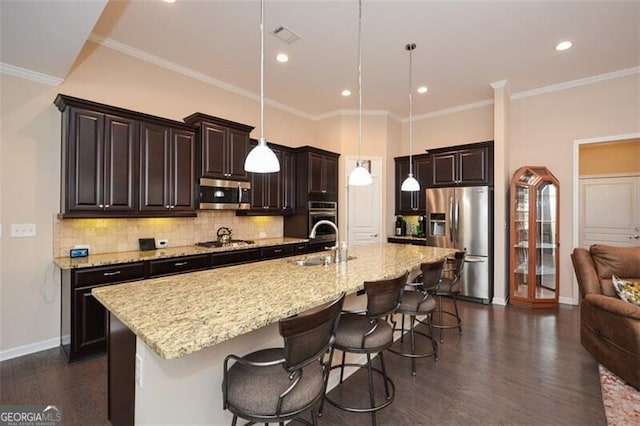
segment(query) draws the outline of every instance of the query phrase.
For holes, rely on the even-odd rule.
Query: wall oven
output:
[[[250,192],[251,186],[250,182],[221,180],[217,179],[200,178],[200,198],[199,209],[218,209],[247,210],[250,208]]]
[[[337,225],[337,202],[330,202],[310,201],[308,208],[308,235],[316,223],[322,220],[328,220]],[[337,236],[333,227],[323,224],[318,227],[316,231],[316,237],[314,241],[337,241]]]

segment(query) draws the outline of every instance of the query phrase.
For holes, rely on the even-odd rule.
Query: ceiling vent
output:
[[[279,26],[270,32],[275,36],[275,37],[284,42],[288,44],[292,44],[302,37],[290,29],[284,26]]]

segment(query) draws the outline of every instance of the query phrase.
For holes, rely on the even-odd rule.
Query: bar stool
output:
[[[433,262],[421,263],[422,281],[407,283],[403,293],[400,306],[395,312],[402,315],[400,328],[394,327],[394,332],[401,332],[401,337],[387,350],[398,355],[411,358],[412,368],[412,375],[416,377],[416,358],[420,358],[434,356],[434,361],[438,361],[438,344],[434,337],[431,318],[433,313],[436,309],[436,300],[427,290],[434,289],[439,285],[444,267],[445,259]],[[416,352],[415,338],[416,334],[429,340],[432,348],[430,352]],[[415,329],[416,320],[418,316],[425,316],[424,320],[417,321],[428,326],[429,334]],[[406,350],[404,346],[405,331],[410,335],[410,351]],[[409,316],[409,328],[405,328],[405,316]]]
[[[317,425],[317,420],[313,408],[324,395],[329,368],[323,361],[325,355],[335,340],[335,334],[345,295],[343,292],[338,299],[279,322],[279,330],[284,342],[284,348],[272,348],[260,350],[241,357],[229,355],[225,358],[223,382],[222,387],[224,408],[233,413],[232,425],[236,426],[238,417],[254,422],[278,422],[283,425],[286,420],[296,418],[303,423]],[[311,411],[312,423],[297,417],[307,411]]]
[[[459,314],[457,303],[457,297],[461,291],[461,286],[460,281],[465,261],[466,251],[459,251],[454,254],[452,262],[448,261],[452,266],[443,270],[443,275],[440,284],[435,288],[430,291],[437,299],[437,307],[435,313],[438,318],[432,321],[432,327],[439,329],[440,339],[440,343],[444,342],[442,333],[443,329],[451,329],[458,328],[460,334],[462,334],[462,319]],[[455,312],[447,311],[443,309],[443,297],[447,297],[452,299]],[[444,320],[445,316],[455,319],[453,324],[446,324]]]
[[[387,375],[383,353],[393,342],[393,327],[384,319],[396,311],[399,306],[404,287],[407,280],[408,272],[403,275],[392,279],[364,282],[364,288],[367,299],[367,307],[365,311],[356,311],[345,312],[341,314],[335,340],[329,356],[331,365],[335,349],[342,351],[342,360],[340,365],[332,366],[331,370],[340,368],[340,383],[336,389],[340,388],[343,384],[344,366],[350,366],[363,367],[359,364],[353,363],[345,363],[346,353],[366,354],[366,366],[368,373],[369,397],[369,405],[365,407],[349,406],[335,400],[327,394],[324,399],[337,408],[354,413],[371,413],[372,424],[376,425],[376,412],[388,406],[393,401],[395,394],[395,385]],[[373,376],[374,372],[381,375],[384,383],[385,395],[385,400],[377,404],[374,391]],[[382,369],[373,368],[370,355],[378,353]],[[322,402],[318,413],[321,415],[323,407]]]

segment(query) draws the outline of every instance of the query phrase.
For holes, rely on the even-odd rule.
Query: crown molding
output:
[[[413,117],[413,121],[417,121],[425,119],[433,118],[439,116],[465,111],[486,106],[493,105],[493,100],[491,99],[471,103],[454,107],[436,111],[416,116]],[[408,122],[408,118],[404,118],[401,122]]]
[[[24,68],[19,67],[2,62],[0,62],[0,73],[6,74],[12,76],[29,80],[51,86],[57,86],[61,84],[64,80],[64,79],[56,77],[35,71]]]
[[[359,115],[359,110],[342,109],[332,111],[313,117],[312,121],[320,121],[329,118],[341,116],[355,116]],[[383,116],[392,118],[397,119],[397,116],[393,114],[386,110],[363,110],[361,115],[370,117],[375,116]]]
[[[587,85],[618,78],[624,77],[635,74],[640,74],[640,66],[635,67],[598,75],[548,86],[521,92],[515,93],[511,96],[511,100],[515,100],[524,98],[534,96],[565,90],[580,86]]]
[[[260,102],[260,96],[257,94],[191,69],[120,42],[92,33],[88,39],[92,42],[146,62],[162,67],[218,88],[223,89],[258,102]],[[303,112],[281,103],[265,98],[265,104],[282,110],[309,120],[313,120],[314,116]]]

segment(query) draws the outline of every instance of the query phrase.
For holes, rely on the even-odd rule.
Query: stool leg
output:
[[[386,367],[384,360],[383,352],[379,352],[379,356],[381,365],[381,369],[383,373],[383,379],[385,388],[386,398],[389,399],[391,398],[391,394],[389,390]]]
[[[461,325],[462,323],[459,313],[457,303],[457,298],[455,294],[454,294],[452,298],[453,298],[453,302],[455,310],[456,316],[456,320],[458,325],[459,333],[459,334],[463,334]]]
[[[404,337],[405,321],[405,316],[406,315],[402,314],[401,329],[401,335],[400,339],[402,343],[404,341]]]
[[[427,324],[431,338],[431,341],[434,354],[434,361],[438,361],[438,344],[435,338],[433,331],[432,322],[432,318],[433,312],[432,312],[427,315]]]
[[[369,353],[366,354],[367,358],[368,378],[369,382],[370,400],[372,409],[375,405],[374,391],[373,378],[373,372],[371,362],[371,358]],[[376,425],[375,411],[371,411],[372,419],[372,425]]]
[[[325,367],[326,370],[324,374],[325,375],[324,379],[324,383],[323,396],[321,399],[320,404],[318,411],[318,416],[321,417],[322,415],[325,397],[324,399],[324,396],[326,393],[329,378],[331,370],[334,352],[335,349],[332,347],[330,351],[330,353],[328,363]]]
[[[236,426],[237,425],[237,421],[238,419],[237,415],[234,414],[232,421],[232,426]]]
[[[410,316],[410,321],[411,319],[410,326],[411,348],[411,355],[415,355],[416,351],[415,350],[415,337],[414,333],[415,321],[415,316]],[[412,375],[416,377],[416,359],[415,357],[411,357],[412,367]]]
[[[311,410],[312,425],[314,426],[318,426],[317,418],[314,410]]]
[[[346,354],[343,350],[342,354],[342,358],[340,375],[340,379],[339,383],[342,384],[343,382],[343,372],[344,374],[345,360]]]
[[[443,315],[442,296],[438,296],[438,303],[439,319],[439,323],[442,327],[443,323]],[[440,343],[444,343],[443,336],[443,329],[441,326],[439,329],[440,339]]]

